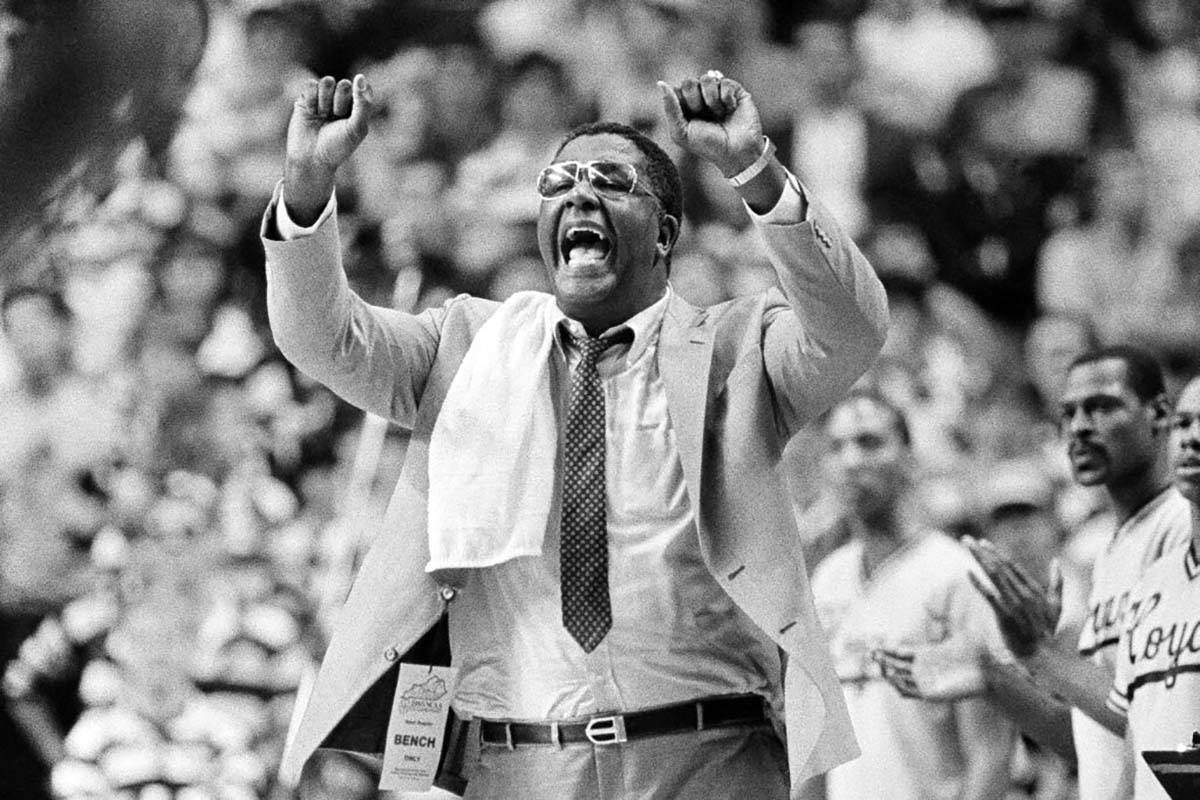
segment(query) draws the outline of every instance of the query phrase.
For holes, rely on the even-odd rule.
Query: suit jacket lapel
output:
[[[697,504],[701,487],[703,439],[707,401],[707,389],[713,349],[713,341],[710,328],[705,324],[707,312],[692,305],[673,292],[669,302],[661,333],[658,359],[667,399],[671,423],[674,428],[684,476],[693,504]]]

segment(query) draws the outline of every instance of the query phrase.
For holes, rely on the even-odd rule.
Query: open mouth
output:
[[[611,242],[604,233],[594,228],[574,226],[567,229],[560,239],[560,252],[565,263],[570,266],[584,266],[601,262],[607,258],[612,248]]]

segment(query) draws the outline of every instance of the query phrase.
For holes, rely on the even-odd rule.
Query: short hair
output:
[[[884,410],[890,419],[892,429],[905,448],[911,448],[912,444],[911,430],[905,412],[896,404],[878,392],[864,389],[856,389],[834,404],[823,416],[822,427],[826,427],[832,415],[839,409],[857,402],[866,401],[871,403]]]
[[[580,125],[568,132],[555,152],[556,157],[569,142],[584,136],[611,134],[625,138],[638,149],[646,160],[647,179],[653,192],[661,202],[665,211],[682,224],[683,192],[682,182],[678,168],[669,155],[653,140],[633,127],[618,122],[601,121]]]
[[[1130,345],[1108,345],[1086,352],[1075,358],[1068,367],[1068,373],[1078,367],[1106,360],[1119,360],[1126,365],[1126,383],[1140,401],[1147,402],[1165,393],[1165,382],[1162,367],[1156,358],[1146,350]]]
[[[72,318],[72,313],[61,292],[49,287],[30,284],[18,284],[6,288],[0,298],[0,323],[7,329],[7,314],[11,306],[24,299],[31,298],[40,298],[47,302],[53,314],[61,320],[68,320]]]

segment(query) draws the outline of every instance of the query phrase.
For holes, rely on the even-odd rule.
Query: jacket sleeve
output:
[[[816,417],[844,394],[872,364],[886,339],[888,316],[886,292],[870,264],[852,240],[844,234],[827,209],[805,192],[794,175],[790,177],[776,211],[755,219],[783,293],[773,290],[764,318],[763,347],[765,364],[782,422],[789,434]],[[779,212],[780,208],[790,205],[796,213]],[[807,205],[803,220],[799,218],[800,206]],[[796,195],[807,202],[796,203]]]
[[[273,338],[283,355],[296,367],[355,406],[388,419],[405,428],[411,428],[421,393],[436,353],[445,309],[430,310],[418,315],[371,305],[352,292],[343,269],[336,213],[324,217],[313,232],[283,242],[275,222],[281,192],[280,183],[265,213],[260,231],[266,257],[268,315]]]

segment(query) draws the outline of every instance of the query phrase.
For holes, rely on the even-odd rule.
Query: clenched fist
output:
[[[750,94],[741,84],[714,71],[709,71],[697,79],[687,79],[674,87],[660,81],[658,85],[662,95],[672,140],[683,149],[714,164],[727,177],[731,177],[756,160],[762,151],[762,126],[759,113]]]
[[[759,112],[749,92],[738,82],[711,69],[697,79],[688,78],[676,86],[658,81],[671,138],[682,149],[713,164],[727,178],[734,177],[756,162],[764,153],[763,129]],[[774,206],[780,195],[786,178],[782,165],[772,158],[766,167],[756,173],[754,180],[739,187],[742,197],[755,212],[764,213]]]
[[[364,76],[359,74],[351,81],[346,79],[336,80],[330,76],[311,80],[294,104],[287,134],[284,194],[289,213],[298,224],[307,225],[315,220],[325,205],[333,188],[335,172],[350,156],[367,135],[372,104],[371,90]]]

